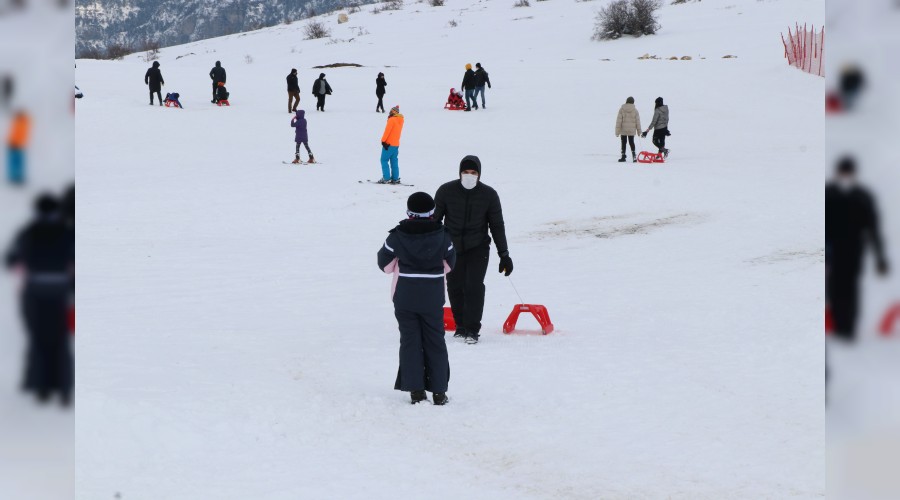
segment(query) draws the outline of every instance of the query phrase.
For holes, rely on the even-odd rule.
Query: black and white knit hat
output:
[[[434,200],[428,193],[422,192],[417,192],[409,196],[407,203],[407,214],[409,218],[417,219],[428,218],[434,214],[435,204]]]

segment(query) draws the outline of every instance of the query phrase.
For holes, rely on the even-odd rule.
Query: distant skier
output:
[[[295,158],[292,163],[297,164],[301,163],[300,156],[300,148],[301,144],[304,146],[309,156],[308,163],[316,163],[308,142],[307,121],[305,118],[305,111],[301,109],[296,111],[296,115],[291,121],[291,126],[295,128],[295,141],[296,145],[295,152]]]
[[[318,79],[314,82],[312,90],[313,95],[317,97],[317,105],[316,107],[317,111],[324,111],[325,101],[326,95],[332,94],[332,89],[325,78],[325,74],[321,73]]]
[[[401,113],[398,105],[392,108],[387,121],[381,140],[381,144],[383,149],[380,160],[382,169],[382,178],[377,182],[381,184],[400,184],[400,179],[398,159],[401,133],[404,125],[404,117]]]
[[[475,104],[475,109],[477,109],[477,103],[474,102],[475,78],[475,73],[472,69],[472,65],[467,63],[465,66],[466,70],[460,89],[465,92],[466,107],[465,111],[470,111],[473,103]]]
[[[874,252],[876,270],[882,276],[887,275],[889,268],[884,249],[879,224],[879,218],[875,200],[869,190],[859,184],[856,178],[856,164],[852,158],[846,157],[838,162],[834,179],[826,185],[825,198],[825,240],[827,276],[826,281],[826,296],[833,317],[835,338],[853,342],[856,336],[855,330],[858,312],[859,280],[863,266],[863,258],[868,245]]]
[[[227,90],[224,82],[218,82],[217,86],[216,97],[215,102],[228,101],[230,94]]]
[[[622,162],[626,162],[626,140],[630,145],[633,162],[637,161],[635,147],[634,136],[641,133],[640,119],[639,114],[635,106],[633,97],[628,97],[625,104],[621,106],[617,116],[615,132],[617,136],[621,137],[621,158],[617,161]]]
[[[488,88],[491,88],[491,84],[489,76],[486,70],[482,67],[480,63],[476,63],[475,80],[475,89],[472,100],[476,110],[477,108],[478,110],[477,99],[480,93],[481,96],[482,108],[486,108],[485,101],[485,93],[484,88],[486,84]]]
[[[7,144],[7,166],[8,180],[11,184],[20,186],[25,183],[26,175],[26,150],[30,141],[31,127],[31,121],[29,116],[25,111],[19,110],[14,115],[9,132]]]
[[[386,92],[385,88],[387,84],[383,73],[379,71],[376,81],[376,96],[378,97],[378,101],[376,107],[376,112],[385,113],[383,101],[382,99]]]
[[[211,70],[209,74],[212,81],[212,87],[213,97],[211,101],[213,103],[217,103],[218,99],[218,90],[220,81],[223,85],[226,81],[226,70],[221,65],[221,61],[216,61],[215,66]]]
[[[23,389],[36,395],[40,402],[45,402],[55,393],[59,393],[62,403],[67,406],[71,403],[73,387],[74,369],[67,322],[67,316],[75,258],[75,243],[74,230],[68,227],[61,214],[59,200],[45,193],[36,200],[36,218],[17,234],[6,257],[6,267],[20,269],[24,278],[24,287],[21,293],[22,309],[28,336],[28,344]]]
[[[514,268],[509,254],[501,205],[498,194],[494,189],[480,181],[482,167],[478,156],[470,155],[462,159],[459,166],[459,178],[441,185],[435,195],[435,220],[443,222],[452,239],[458,255],[457,265],[447,277],[447,292],[457,329],[453,337],[464,338],[467,344],[476,344],[479,339],[485,299],[485,288],[484,281],[489,260],[491,238],[488,233],[492,235],[500,258],[499,271],[509,277]]]
[[[150,100],[149,104],[154,105],[153,97],[155,92],[158,99],[159,105],[163,106],[163,100],[161,94],[161,86],[165,84],[159,68],[161,64],[157,61],[155,61],[145,74],[145,84],[149,86]]]
[[[289,112],[296,112],[300,101],[300,90],[297,73],[297,69],[294,67],[286,78],[287,83],[288,101],[288,108]]]
[[[650,124],[646,130],[640,134],[645,138],[650,129],[655,129],[652,138],[652,142],[658,149],[658,153],[667,158],[669,150],[665,148],[665,141],[667,136],[671,135],[668,130],[669,114],[668,106],[663,103],[663,97],[657,97],[655,101],[655,107],[653,117]]]
[[[449,234],[434,216],[435,202],[427,193],[417,192],[409,197],[407,203],[407,219],[400,222],[389,234],[377,255],[378,267],[387,274],[393,274],[392,299],[400,333],[399,368],[394,388],[401,391],[409,391],[412,404],[427,400],[426,390],[433,393],[433,405],[443,405],[448,402],[447,393],[450,372],[447,348],[444,338],[443,314],[444,296],[444,275],[455,267],[456,259],[455,248]]]

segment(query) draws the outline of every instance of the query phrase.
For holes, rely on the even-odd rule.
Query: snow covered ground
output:
[[[590,41],[594,13],[603,3],[553,0],[513,9],[512,2],[449,0],[443,8],[410,3],[402,11],[371,14],[369,6],[339,27],[334,14],[325,18],[338,42],[301,40],[304,22],[164,49],[160,61],[168,92],[180,92],[185,110],[149,107],[141,78],[149,64],[135,55],[122,61],[78,61],[78,80],[88,97],[79,106],[76,126],[79,224],[77,497],[145,499],[248,498],[811,498],[824,496],[822,293],[823,80],[787,66],[779,33],[796,22],[822,23],[822,1],[738,1],[663,6],[659,35],[604,43]],[[527,302],[546,304],[557,331],[542,337],[531,319],[521,318],[522,334],[502,335],[500,327],[518,298],[491,260],[482,342],[473,347],[450,340],[450,406],[410,406],[407,394],[393,391],[398,341],[387,279],[375,267],[375,253],[415,189],[431,192],[457,175],[459,160],[468,153],[482,158],[484,182],[500,191],[518,288]],[[627,96],[634,96],[645,128],[658,95],[671,106],[670,160],[666,165],[619,164],[614,117]],[[400,149],[401,176],[416,188],[373,186],[356,181],[377,178],[384,115],[375,114],[374,78],[381,70],[388,80],[386,107],[398,104],[407,119]],[[298,68],[312,147],[320,166],[286,166],[294,151],[283,80],[292,66]],[[442,110],[449,87],[459,87],[465,63],[481,62],[492,75],[486,110],[467,113]],[[217,59],[227,68],[232,108],[210,105],[208,71]],[[309,89],[321,70],[334,88],[323,113],[315,113]],[[694,58],[689,61],[637,60],[645,54]],[[362,68],[311,69],[337,62],[362,64]]]

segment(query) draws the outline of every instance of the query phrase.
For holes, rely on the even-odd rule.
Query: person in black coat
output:
[[[460,89],[465,91],[466,107],[465,111],[471,111],[471,106],[474,102],[475,78],[475,73],[472,69],[472,64],[466,64],[466,70]],[[477,103],[475,107],[477,108]]]
[[[163,100],[161,94],[161,86],[165,84],[159,68],[161,64],[157,61],[155,61],[145,74],[145,84],[149,86],[150,98],[149,104],[153,106],[153,94],[156,93],[160,106],[163,106]]]
[[[473,102],[475,109],[478,109],[477,102],[477,98],[480,93],[481,96],[482,108],[486,108],[485,101],[485,95],[484,88],[486,84],[489,89],[492,86],[487,71],[482,67],[480,63],[476,63],[475,80],[474,84],[475,86],[475,91],[473,95]]]
[[[378,267],[386,273],[394,275],[392,297],[400,333],[399,368],[394,389],[411,392],[412,404],[427,400],[426,391],[432,392],[434,405],[445,405],[450,372],[443,322],[444,288],[444,274],[454,267],[456,260],[454,244],[440,222],[434,219],[435,203],[428,193],[418,192],[409,197],[407,203],[407,219],[400,222],[389,234],[377,255]]]
[[[508,277],[514,268],[509,254],[505,232],[505,228],[499,196],[494,189],[480,181],[481,163],[477,156],[470,155],[463,158],[459,165],[460,178],[441,185],[435,195],[435,220],[443,222],[452,239],[457,252],[457,265],[447,277],[447,290],[457,330],[453,336],[465,338],[467,343],[476,344],[479,338],[485,298],[484,280],[489,260],[491,238],[488,234],[489,229],[495,243],[500,260],[499,271]]]
[[[215,65],[210,71],[209,75],[212,81],[212,85],[213,99],[210,101],[215,104],[218,100],[217,93],[218,87],[218,83],[226,83],[226,72],[220,61],[216,61]]]
[[[378,97],[378,101],[376,107],[376,112],[384,113],[385,111],[382,99],[386,92],[385,88],[387,84],[383,73],[379,71],[376,81],[376,96]]]
[[[826,185],[825,198],[825,233],[827,278],[826,283],[826,295],[832,313],[835,337],[850,341],[854,340],[858,306],[858,283],[866,247],[870,245],[875,255],[876,269],[880,275],[887,275],[888,268],[879,227],[876,203],[869,191],[857,183],[855,161],[847,156],[838,162],[835,179]]]
[[[318,79],[314,82],[312,90],[313,95],[317,97],[317,111],[324,111],[325,99],[326,95],[330,95],[332,93],[332,89],[325,78],[325,74],[321,73]]]
[[[298,81],[297,71],[294,67],[286,78],[287,84],[287,91],[289,95],[288,100],[288,109],[290,113],[295,113],[300,102],[300,89]]]
[[[21,297],[22,311],[28,335],[28,340],[23,389],[34,393],[41,402],[45,402],[55,393],[59,393],[64,406],[71,403],[74,380],[74,368],[67,319],[75,257],[74,230],[67,226],[61,214],[59,201],[50,194],[42,194],[36,202],[36,217],[15,238],[6,256],[7,268],[20,268],[24,277],[24,285]]]

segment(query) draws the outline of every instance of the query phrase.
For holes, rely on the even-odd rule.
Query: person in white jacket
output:
[[[621,158],[617,161],[622,162],[626,162],[626,140],[630,145],[633,162],[637,161],[634,139],[634,136],[641,133],[640,116],[635,106],[633,97],[628,97],[625,103],[620,108],[617,116],[615,134],[621,138]]]

